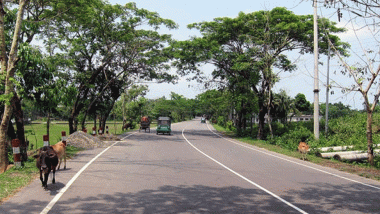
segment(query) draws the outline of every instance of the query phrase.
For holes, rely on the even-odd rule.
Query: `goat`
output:
[[[299,144],[298,149],[298,150],[301,154],[302,161],[303,160],[307,159],[306,158],[307,153],[309,149],[309,147],[307,143],[301,141]]]
[[[64,159],[64,169],[66,169],[66,145],[61,141],[57,143],[56,144],[51,146],[53,149],[57,154],[59,161],[59,163],[57,169],[58,171],[60,168],[60,164],[61,166],[62,159]]]
[[[36,165],[40,172],[40,179],[42,183],[42,186],[46,189],[47,187],[47,183],[49,174],[53,169],[53,178],[52,182],[54,185],[55,181],[55,173],[56,167],[58,163],[58,157],[56,153],[51,146],[44,146],[39,150],[39,154],[32,156],[37,159],[36,160]],[[44,177],[43,179],[42,173],[44,173]]]

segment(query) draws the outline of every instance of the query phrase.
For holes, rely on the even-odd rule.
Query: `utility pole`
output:
[[[316,139],[318,140],[319,138],[319,87],[318,66],[318,60],[319,56],[318,43],[318,27],[317,18],[318,20],[317,13],[317,0],[314,0],[314,134]]]
[[[325,121],[326,119],[325,126],[325,134],[327,137],[328,131],[328,123],[329,103],[329,76],[330,60],[330,43],[328,43],[328,53],[327,70],[327,78],[326,95],[326,110]]]

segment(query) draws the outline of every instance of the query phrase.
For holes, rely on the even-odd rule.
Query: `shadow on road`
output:
[[[68,201],[62,201],[53,208],[54,213],[71,213],[73,208],[76,213],[92,213],[92,211],[96,213],[153,213],[157,214],[178,213],[272,213],[299,213],[277,200],[265,194],[258,190],[252,189],[245,189],[233,186],[229,187],[219,188],[197,185],[195,186],[163,186],[156,190],[145,190],[135,193],[117,193],[112,195],[104,194],[100,194],[96,197],[82,198],[75,198]]]
[[[95,197],[82,198],[82,197],[73,198],[66,201],[60,201],[52,208],[51,213],[153,213],[157,214],[176,213],[299,213],[299,212],[260,190],[256,189],[247,189],[234,186],[218,188],[200,185],[190,186],[172,186],[166,185],[156,189],[149,189],[134,193],[99,194]],[[379,213],[380,207],[378,202],[380,198],[379,190],[364,187],[360,184],[338,185],[321,184],[317,188],[314,183],[312,188],[306,188],[299,190],[292,190],[285,192],[282,198],[309,213]],[[7,203],[0,208],[7,213],[39,213],[47,204],[33,200],[20,204]],[[302,202],[298,201],[302,198]]]

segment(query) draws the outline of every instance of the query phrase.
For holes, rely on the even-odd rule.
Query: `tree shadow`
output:
[[[367,187],[362,184],[357,183],[341,184],[338,185],[326,183],[308,183],[306,182],[301,185],[311,187],[306,187],[299,190],[290,190],[286,192],[287,196],[282,198],[292,203],[295,201],[294,196],[304,201],[304,203],[311,205],[304,211],[311,213],[319,212],[317,213],[380,213],[380,190],[371,187]]]
[[[95,197],[82,198],[80,197],[74,198],[67,201],[61,201],[51,210],[55,213],[69,213],[73,211],[80,213],[153,213],[157,214],[176,213],[299,213],[297,211],[274,198],[257,189],[246,189],[234,186],[218,188],[199,185],[194,186],[163,186],[155,190],[144,190],[139,192],[133,193],[100,194]]]

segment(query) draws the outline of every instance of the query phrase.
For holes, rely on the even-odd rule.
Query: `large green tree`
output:
[[[30,0],[8,1],[0,0],[0,58],[1,70],[0,74],[3,87],[1,92],[0,101],[4,102],[4,108],[0,131],[0,172],[5,171],[8,165],[7,146],[7,130],[9,125],[9,121],[14,109],[13,108],[20,100],[15,90],[15,84],[17,84],[15,77],[17,65],[21,59],[18,56],[18,51],[21,43],[31,43],[36,35],[40,35],[46,28],[52,20],[55,20],[64,15],[71,16],[73,12],[77,13],[81,13],[83,9],[87,8],[94,0],[85,1],[81,0]]]
[[[107,96],[107,89],[109,94],[114,90],[123,88],[126,85],[118,84],[119,81],[127,83],[132,77],[136,80],[143,79],[149,80],[156,79],[163,81],[171,81],[175,78],[167,73],[169,67],[166,62],[170,59],[161,51],[164,44],[171,40],[170,35],[160,34],[155,30],[162,25],[170,29],[175,28],[176,24],[170,20],[161,18],[157,13],[137,8],[134,3],[129,3],[125,5],[113,5],[103,2],[94,6],[93,10],[87,11],[86,15],[81,14],[77,14],[77,17],[68,17],[55,30],[60,41],[64,41],[64,45],[61,46],[61,50],[68,53],[68,55],[72,60],[74,65],[70,69],[72,72],[72,85],[77,87],[78,92],[73,99],[73,103],[71,115],[69,119],[70,133],[77,131],[77,117],[83,109],[89,109],[93,103],[103,96]],[[150,26],[153,30],[144,30]],[[89,103],[88,97],[92,98]]]
[[[242,12],[235,18],[216,18],[211,22],[204,22],[191,24],[187,27],[198,29],[202,36],[193,38],[187,41],[183,41],[177,42],[172,45],[177,60],[174,64],[182,75],[191,73],[200,74],[200,65],[204,63],[211,63],[216,67],[212,73],[214,79],[225,81],[235,81],[235,83],[243,83],[248,85],[250,90],[254,92],[258,98],[259,112],[259,131],[257,135],[259,139],[263,139],[264,121],[264,117],[267,113],[270,106],[271,89],[279,77],[273,71],[273,69],[288,71],[292,71],[295,67],[285,55],[291,51],[298,50],[301,54],[313,52],[313,15],[296,15],[292,12],[284,8],[279,7],[269,11],[259,11],[246,14]],[[324,19],[318,21],[323,23],[324,32],[343,32],[344,29],[336,27],[334,22]],[[344,48],[346,44],[341,42],[338,36],[333,35],[329,35],[330,40],[336,45],[341,52],[345,53]],[[327,44],[324,34],[320,33],[319,36],[321,52],[326,54]]]

